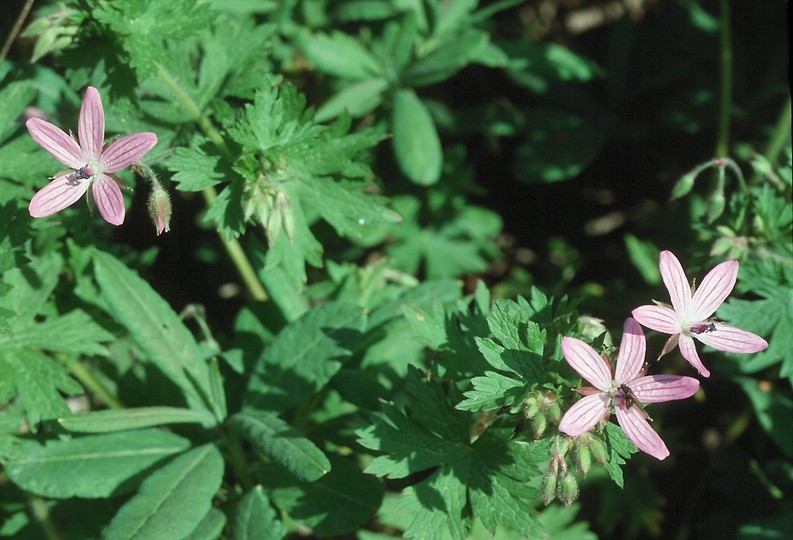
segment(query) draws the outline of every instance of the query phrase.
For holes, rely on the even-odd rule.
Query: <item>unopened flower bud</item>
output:
[[[545,431],[547,427],[547,420],[545,415],[541,413],[537,413],[531,418],[532,426],[535,438],[538,439],[542,436]]]
[[[569,507],[577,498],[578,494],[578,487],[577,482],[572,474],[568,474],[563,476],[558,483],[557,492],[557,496],[562,503]]]
[[[170,229],[169,227],[171,215],[171,203],[169,195],[156,179],[153,179],[152,186],[152,190],[149,197],[148,204],[148,208],[150,216],[155,226],[158,236],[164,232],[168,232]]]
[[[555,499],[557,488],[557,472],[554,467],[549,467],[549,469],[544,476],[542,481],[541,490],[543,501],[546,506],[550,504]]]
[[[558,402],[555,397],[546,401],[546,409],[549,417],[556,423],[558,423],[561,417],[561,409]]]
[[[722,189],[718,189],[708,198],[707,210],[708,222],[712,223],[721,216],[725,208],[726,200],[724,193]]]
[[[577,467],[585,478],[591,465],[591,455],[590,448],[585,444],[577,444],[575,455]]]
[[[607,453],[607,449],[605,443],[599,439],[595,437],[590,437],[588,447],[591,454],[597,462],[601,465],[605,465],[608,456]]]

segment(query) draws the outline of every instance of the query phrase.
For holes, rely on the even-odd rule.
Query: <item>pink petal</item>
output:
[[[612,380],[609,368],[606,363],[591,346],[578,339],[569,337],[564,337],[562,341],[562,351],[567,361],[573,369],[589,382],[601,390],[607,389],[611,384]]]
[[[70,173],[57,177],[34,195],[29,205],[29,212],[32,217],[37,218],[48,216],[64,209],[71,205],[81,198],[88,188],[90,182],[86,180],[77,180],[75,173],[71,172]]]
[[[627,318],[624,324],[623,334],[617,360],[616,369],[614,380],[615,385],[619,385],[635,379],[641,370],[645,361],[645,356],[646,344],[644,335],[638,322],[631,318]]]
[[[710,373],[708,369],[702,363],[697,353],[693,339],[689,336],[681,334],[679,338],[679,345],[682,356],[704,377],[709,377]]]
[[[709,346],[720,350],[739,353],[755,353],[766,349],[769,346],[765,339],[753,333],[719,323],[715,323],[716,330],[711,332],[707,332],[693,336],[695,338]]]
[[[86,91],[78,121],[78,139],[86,157],[91,156],[91,159],[86,161],[97,161],[102,152],[104,141],[105,118],[100,94],[96,88],[89,86]]]
[[[565,413],[560,422],[559,427],[559,431],[570,436],[578,436],[590,430],[601,420],[608,415],[608,409],[609,399],[607,394],[603,393],[598,393],[593,395],[584,397],[578,401]]]
[[[701,321],[711,316],[731,292],[735,284],[739,268],[738,261],[731,260],[719,264],[708,273],[697,288],[692,299],[690,321]]]
[[[678,259],[669,251],[663,251],[660,255],[659,267],[661,275],[665,285],[669,292],[672,304],[675,311],[679,314],[683,314],[688,312],[691,299],[691,289],[688,280],[682,267]]]
[[[640,408],[637,405],[627,409],[620,407],[616,408],[617,420],[628,438],[636,445],[638,449],[660,460],[664,459],[669,456],[669,451],[660,436],[652,429],[648,422],[642,415]]]
[[[674,375],[653,375],[641,377],[630,382],[629,387],[637,398],[642,403],[653,403],[684,399],[692,396],[699,389],[699,381],[691,377],[687,377]]]
[[[101,174],[94,180],[92,192],[94,200],[100,213],[105,220],[110,223],[117,226],[123,223],[125,216],[125,209],[123,197],[120,189],[114,180],[108,176]]]
[[[649,305],[646,305],[635,308],[632,312],[632,316],[640,323],[646,327],[656,331],[671,334],[679,333],[681,329],[680,321],[676,312],[670,308],[661,306]]]
[[[149,132],[143,132],[127,136],[113,142],[103,151],[101,156],[102,170],[107,173],[113,173],[125,168],[138,160],[156,145],[157,141],[156,134]]]
[[[85,165],[85,160],[78,144],[68,135],[56,126],[46,121],[36,118],[27,119],[26,126],[31,136],[35,141],[60,162],[73,169],[77,169]]]

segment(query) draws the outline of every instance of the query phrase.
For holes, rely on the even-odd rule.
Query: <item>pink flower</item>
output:
[[[54,125],[39,118],[31,118],[25,123],[32,138],[55,158],[72,170],[58,175],[46,186],[35,194],[28,207],[31,217],[45,217],[67,208],[83,196],[91,185],[93,198],[102,217],[111,224],[118,225],[124,222],[125,212],[123,197],[116,178],[109,175],[125,168],[144,156],[157,142],[156,134],[148,132],[138,133],[118,139],[103,149],[105,117],[100,95],[96,88],[88,87],[82,105],[78,122],[78,141]]]
[[[576,338],[564,337],[562,343],[563,355],[572,368],[594,386],[577,389],[584,397],[575,403],[564,415],[559,425],[559,431],[574,437],[587,432],[600,422],[607,420],[613,408],[618,422],[629,439],[642,451],[660,460],[668,456],[669,452],[662,439],[650,426],[642,404],[684,399],[693,395],[699,387],[699,383],[695,378],[672,375],[661,375],[643,376],[642,369],[645,359],[645,338],[640,326],[634,319],[628,318],[625,322],[622,340],[617,359],[615,374],[612,378],[610,366],[591,346]]]
[[[694,342],[694,338],[709,346],[720,350],[739,353],[752,353],[767,349],[768,343],[758,335],[716,321],[712,316],[734,287],[739,269],[739,261],[732,260],[721,263],[710,271],[693,294],[685,273],[678,259],[670,251],[662,251],[659,264],[661,275],[671,297],[672,307],[664,304],[640,306],[632,311],[633,317],[644,326],[656,331],[671,334],[660,355],[666,354],[679,344],[682,356],[706,378],[710,375],[698,356]]]

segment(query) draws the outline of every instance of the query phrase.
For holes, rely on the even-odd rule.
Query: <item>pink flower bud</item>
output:
[[[148,203],[149,213],[155,226],[158,236],[164,232],[170,231],[169,225],[171,216],[171,204],[169,195],[155,179]]]

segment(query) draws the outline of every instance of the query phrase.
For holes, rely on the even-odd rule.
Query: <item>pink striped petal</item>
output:
[[[682,356],[704,377],[709,377],[710,373],[708,369],[704,366],[699,357],[693,340],[690,336],[681,334],[679,338],[679,345]]]
[[[46,121],[36,118],[27,119],[26,126],[32,138],[50,154],[63,164],[73,169],[77,169],[87,164],[82,152],[77,142],[58,127]]]
[[[627,318],[624,324],[623,334],[617,360],[614,381],[614,385],[620,385],[635,379],[641,370],[645,361],[645,356],[646,344],[644,335],[638,322],[631,318]]]
[[[672,304],[675,311],[679,314],[687,313],[688,311],[691,299],[691,290],[690,285],[683,269],[678,259],[669,251],[663,251],[660,255],[659,266],[660,272],[665,285],[669,292]]]
[[[690,318],[691,322],[704,320],[711,316],[732,291],[736,282],[739,268],[739,261],[731,260],[719,264],[708,273],[697,288],[692,300]]]
[[[574,370],[585,379],[600,390],[605,390],[610,386],[612,381],[610,370],[606,363],[591,346],[578,339],[569,337],[564,337],[562,341],[562,351],[567,361]]]
[[[573,437],[583,434],[590,430],[601,420],[608,416],[609,396],[604,393],[599,393],[584,397],[578,401],[565,413],[560,422],[559,427],[559,431]]]
[[[693,337],[705,344],[717,349],[730,352],[741,353],[755,353],[766,349],[769,346],[765,339],[753,333],[719,323],[715,323],[716,329],[715,331],[698,334]]]
[[[86,161],[97,161],[102,152],[104,142],[105,118],[100,94],[96,88],[89,86],[86,91],[78,121],[78,137],[80,145],[83,150],[86,157],[91,156]]]
[[[75,203],[79,199],[83,196],[87,190],[90,182],[86,180],[77,180],[75,173],[71,172],[67,174],[59,176],[53,180],[43,188],[36,193],[29,204],[29,212],[32,217],[37,218],[48,216],[60,211]]]
[[[699,381],[691,377],[687,377],[674,375],[653,375],[641,377],[630,382],[629,387],[637,398],[642,403],[653,403],[684,399],[692,396],[699,389]]]
[[[116,172],[125,168],[138,160],[156,145],[157,141],[156,134],[149,132],[142,132],[127,136],[113,142],[102,152],[101,159],[102,168],[103,172],[110,173]]]
[[[671,334],[679,333],[681,329],[680,321],[676,312],[670,308],[661,306],[649,305],[645,305],[634,309],[632,313],[633,318],[646,327],[656,331]]]
[[[94,200],[99,211],[103,218],[108,222],[117,226],[123,223],[125,216],[125,209],[123,197],[120,189],[114,180],[108,176],[101,174],[94,180],[92,192]]]
[[[630,408],[616,407],[617,420],[628,438],[636,445],[638,449],[660,460],[664,459],[669,456],[669,451],[661,438],[651,427],[646,419],[643,416],[639,406],[634,406]]]

